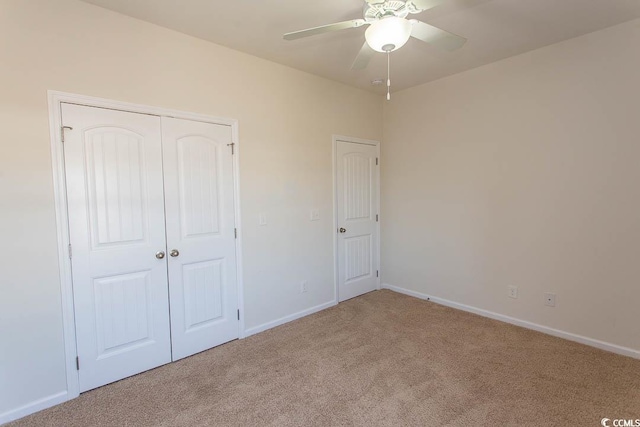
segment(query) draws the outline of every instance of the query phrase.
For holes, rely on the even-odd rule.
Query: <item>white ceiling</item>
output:
[[[384,92],[384,87],[371,87],[371,80],[386,77],[386,58],[384,54],[376,54],[366,70],[354,71],[349,68],[364,41],[364,27],[320,35],[295,41],[283,41],[282,33],[362,17],[364,1],[358,0],[82,0],[90,3],[260,57],[350,85],[377,92]],[[640,0],[450,0],[449,2],[420,14],[410,16],[468,38],[467,44],[453,53],[441,51],[420,41],[412,39],[400,50],[392,54],[392,74],[393,90],[399,90],[423,83],[640,17]]]

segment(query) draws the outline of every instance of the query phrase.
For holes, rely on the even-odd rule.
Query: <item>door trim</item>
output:
[[[79,375],[76,366],[77,353],[71,267],[71,260],[69,256],[69,235],[68,210],[66,196],[64,157],[61,129],[61,103],[67,103],[165,117],[169,117],[229,126],[231,127],[235,153],[233,157],[234,199],[234,218],[237,231],[236,248],[236,260],[239,319],[239,339],[245,338],[244,301],[242,266],[242,234],[240,204],[239,163],[240,147],[238,121],[234,119],[221,118],[202,114],[94,97],[48,90],[48,101],[51,154],[57,235],[59,275],[61,291],[61,304],[63,320],[63,332],[67,389],[65,401],[79,397]]]
[[[378,141],[338,135],[333,135],[332,153],[333,199],[333,232],[334,286],[334,300],[335,304],[339,304],[339,293],[338,238],[337,234],[338,222],[338,209],[337,170],[337,143],[342,142],[375,146],[377,150],[376,156],[379,159],[376,179],[377,189],[377,209],[378,215],[380,215],[380,209],[381,201],[380,196],[381,192],[380,185],[380,142]],[[376,268],[379,273],[376,281],[377,285],[376,290],[381,290],[381,275],[380,268],[381,244],[380,240],[381,232],[380,222],[381,216],[378,217],[377,227],[376,231],[378,235],[377,256],[377,264]]]

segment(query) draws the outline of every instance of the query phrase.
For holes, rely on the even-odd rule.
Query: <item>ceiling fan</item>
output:
[[[409,14],[417,14],[437,6],[448,0],[365,0],[364,9],[364,18],[340,22],[288,33],[283,36],[285,40],[293,40],[325,33],[369,25],[365,33],[365,42],[352,65],[352,70],[358,70],[366,68],[375,52],[380,52],[389,54],[401,48],[412,37],[440,48],[450,51],[460,48],[466,42],[465,38],[443,30],[415,19],[406,19]],[[386,87],[390,88],[390,79],[388,78]],[[386,98],[390,99],[389,89]]]

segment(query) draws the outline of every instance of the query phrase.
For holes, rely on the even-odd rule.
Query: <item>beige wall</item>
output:
[[[640,19],[397,93],[386,105],[382,154],[382,282],[636,350],[640,347]],[[557,308],[543,306],[543,292],[557,293]],[[519,286],[519,299],[507,298],[508,285]]]
[[[60,291],[58,275],[56,234],[46,91],[50,89],[239,119],[246,320],[247,329],[333,300],[332,215],[332,133],[374,139],[381,138],[382,104],[377,96],[72,0],[0,0],[0,116],[2,135],[0,146],[0,357],[0,414],[65,390]],[[320,208],[321,221],[311,223],[308,217],[310,208]],[[259,212],[268,212],[269,225],[257,227]],[[299,294],[300,280],[309,280],[309,293]]]

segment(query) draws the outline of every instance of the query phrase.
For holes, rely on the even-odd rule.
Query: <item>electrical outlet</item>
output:
[[[509,286],[508,289],[508,296],[515,299],[518,298],[518,288],[515,286]]]
[[[310,221],[317,221],[321,218],[320,217],[319,209],[311,209],[310,214]]]
[[[545,293],[544,295],[545,301],[545,305],[551,307],[555,307],[556,305],[556,294],[550,293]]]
[[[305,280],[306,281],[302,281],[300,285],[300,293],[304,293],[308,292],[308,282]]]
[[[267,224],[267,215],[266,213],[263,213],[259,214],[259,225],[262,226],[266,226]]]

